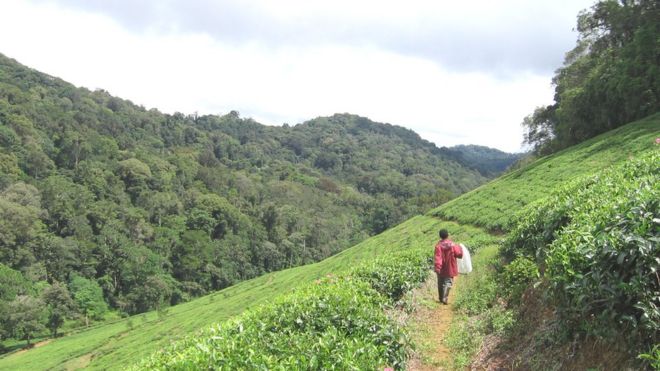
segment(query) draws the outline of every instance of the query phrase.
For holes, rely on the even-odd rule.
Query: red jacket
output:
[[[456,258],[462,258],[463,255],[461,247],[448,239],[446,239],[438,242],[435,247],[435,256],[434,260],[435,264],[435,271],[442,277],[454,277],[458,274]]]

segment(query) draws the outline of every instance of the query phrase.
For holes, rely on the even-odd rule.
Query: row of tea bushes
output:
[[[504,249],[510,256],[523,255],[535,258],[550,285],[561,319],[571,331],[614,339],[623,332],[635,347],[635,341],[645,345],[657,344],[660,327],[660,231],[660,151],[652,151],[592,177],[576,181],[547,198],[531,205],[516,217]]]
[[[399,300],[403,294],[423,281],[428,276],[428,251],[416,250],[392,255],[352,269],[345,273],[325,277],[277,299],[272,303],[245,312],[232,320],[215,326],[197,335],[178,342],[144,360],[135,369],[191,370],[202,369],[234,370],[239,369],[270,370],[277,369],[324,369],[358,370],[391,367],[395,369],[404,369],[409,343],[408,336],[396,322],[386,316],[384,309]]]

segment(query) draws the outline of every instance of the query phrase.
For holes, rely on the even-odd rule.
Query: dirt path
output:
[[[454,286],[450,292],[448,306],[438,302],[437,280],[435,275],[432,271],[422,287],[413,292],[413,304],[416,309],[410,319],[410,331],[416,347],[415,353],[408,363],[408,370],[414,371],[439,370],[444,370],[449,368],[450,361],[449,352],[443,341],[454,315],[452,305],[456,289],[460,289],[460,278],[455,279]]]
[[[48,340],[41,341],[33,344],[33,346],[29,348],[25,348],[15,352],[14,355],[17,354],[21,354],[26,352],[32,349],[40,347],[45,345],[51,342],[53,340],[51,339],[46,339]]]

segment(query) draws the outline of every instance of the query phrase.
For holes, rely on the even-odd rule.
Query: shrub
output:
[[[510,309],[506,309],[501,306],[497,305],[485,312],[485,317],[487,325],[487,333],[493,333],[497,335],[503,335],[507,332],[514,326],[516,319],[516,312]]]
[[[638,358],[646,362],[649,366],[655,370],[660,370],[660,344],[655,344],[649,351],[649,353],[643,353],[638,356]]]
[[[178,370],[201,369],[369,369],[383,364],[400,368],[406,359],[405,348],[408,341],[406,335],[390,320],[386,317],[381,308],[382,300],[367,284],[358,281],[327,279],[307,287],[272,304],[245,313],[232,321],[214,327],[197,336],[178,343],[148,359],[137,367],[141,369],[157,369]]]
[[[372,288],[389,299],[393,303],[399,301],[405,293],[417,286],[426,279],[428,275],[427,254],[419,251],[401,253],[393,256],[378,259],[369,264],[366,264],[351,271],[349,275],[353,276],[370,284]]]
[[[539,278],[539,271],[535,262],[527,257],[520,256],[504,267],[502,271],[498,276],[498,285],[500,289],[501,296],[507,299],[511,304],[516,305],[520,303],[522,295],[526,288],[533,282]]]

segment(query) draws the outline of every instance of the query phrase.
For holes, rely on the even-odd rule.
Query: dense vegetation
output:
[[[224,116],[170,115],[142,108],[100,90],[91,92],[27,68],[0,55],[0,280],[3,284],[0,317],[5,336],[28,339],[48,327],[54,336],[65,319],[79,315],[83,323],[102,318],[109,309],[131,314],[166,307],[268,272],[317,261],[340,251],[407,218],[477,186],[486,179],[476,171],[462,166],[410,130],[346,114],[317,119],[295,126],[267,127],[232,112]],[[31,317],[12,317],[8,314],[20,308]]]
[[[660,151],[656,149],[635,156],[626,162],[587,177],[581,177],[559,187],[548,196],[531,203],[514,217],[498,258],[490,264],[498,269],[481,269],[465,280],[456,300],[456,310],[467,317],[453,323],[447,342],[455,354],[453,366],[479,368],[492,364],[519,369],[630,369],[657,368],[660,364],[660,351],[658,347],[660,284],[657,273],[660,268],[659,234],[660,198]],[[479,350],[483,351],[482,344],[489,344],[486,359],[483,354],[475,361],[473,357]],[[478,254],[476,261],[485,258]]]
[[[408,130],[345,114],[280,128],[262,126],[233,112],[224,116],[168,115],[139,107],[101,91],[89,92],[26,68],[0,55],[0,336],[27,339],[49,332],[55,337],[67,318],[102,319],[111,307],[123,313],[155,312],[108,323],[55,341],[45,347],[0,358],[0,368],[122,367],[163,346],[166,350],[142,362],[148,368],[220,366],[218,357],[228,361],[227,367],[401,367],[405,361],[406,334],[382,312],[421,279],[421,266],[443,218],[510,233],[503,252],[512,262],[497,272],[485,270],[473,275],[471,288],[455,302],[462,314],[479,318],[461,321],[452,340],[466,365],[485,333],[524,337],[532,355],[563,342],[579,348],[579,339],[594,337],[632,354],[654,351],[657,358],[660,288],[658,280],[658,157],[657,153],[658,123],[658,4],[651,1],[601,1],[579,17],[580,40],[555,77],[555,105],[541,108],[525,120],[526,139],[540,155],[581,143],[514,171],[495,181],[320,263],[269,274],[170,309],[163,308],[268,272],[313,262],[335,253],[414,214],[440,204],[480,183],[491,168],[473,163],[488,152],[469,147],[456,151],[437,149]],[[481,231],[452,223],[451,227],[470,247],[488,246],[486,259],[492,257],[494,239]],[[539,334],[525,334],[523,313],[532,294],[541,305]],[[235,319],[167,347],[171,339],[236,315]],[[410,254],[396,254],[345,272],[345,268],[399,249],[411,249]],[[568,181],[627,160],[632,163],[567,185]],[[517,366],[551,365],[519,357]],[[273,302],[273,297],[306,283],[306,287]],[[340,275],[309,283],[330,272]],[[605,135],[581,142],[617,126]],[[623,343],[619,334],[631,334]]]
[[[346,261],[361,262],[358,266],[347,264],[340,266],[338,273],[329,275],[276,300],[274,304],[265,305],[174,344],[142,361],[135,369],[243,369],[371,369],[389,367],[402,370],[409,355],[409,337],[404,328],[383,312],[407,306],[406,294],[427,278],[430,270],[429,259],[432,255],[432,247],[439,228],[449,228],[455,236],[468,244],[475,253],[487,246],[493,246],[497,239],[478,229],[440,221],[421,216],[410,220],[341,254]],[[372,254],[365,254],[365,249],[372,249]],[[379,257],[369,260],[377,252]]]
[[[134,362],[168,344],[175,339],[224,320],[260,303],[265,303],[303,283],[309,283],[330,273],[337,273],[362,262],[402,250],[430,248],[437,237],[437,230],[442,227],[448,228],[456,238],[471,247],[492,245],[494,241],[481,230],[463,225],[445,222],[430,216],[419,216],[321,262],[266,275],[228,288],[206,297],[173,307],[166,311],[152,312],[111,323],[56,340],[46,346],[0,358],[0,368],[52,368],[85,365],[91,368],[117,368]],[[526,184],[535,199],[546,197],[551,192],[545,187],[542,192],[531,192],[535,187],[544,187],[544,177],[554,180],[555,187],[570,181],[577,174],[592,174],[605,167],[659,148],[656,144],[658,117],[653,116],[599,137],[581,146],[575,147],[523,169],[461,197],[452,203],[458,210],[469,210],[470,206],[461,203],[474,198],[495,197],[490,187],[501,190]],[[505,290],[492,285],[497,281],[494,277],[479,278],[475,275],[475,284],[465,299],[457,298],[466,313],[476,313],[486,307],[487,316],[483,321],[473,322],[474,326],[462,324],[459,330],[472,335],[455,338],[455,346],[464,349],[460,353],[464,363],[480,342],[475,331],[501,332],[510,327],[512,321],[521,322],[509,309],[497,309],[493,295],[502,295],[511,303],[520,302],[521,294],[539,273],[533,260],[519,260],[506,271]],[[481,211],[484,215],[501,216],[497,203],[487,203]],[[548,344],[544,334],[541,338],[533,351],[540,353]],[[525,206],[515,202],[507,210],[514,214]],[[551,303],[543,303],[543,307],[552,308]],[[481,252],[477,252],[475,259],[480,259]],[[471,343],[464,339],[475,339]],[[503,203],[510,202],[502,198]]]
[[[643,349],[658,343],[660,330],[660,280],[658,276],[660,265],[660,151],[654,151],[594,176],[574,182],[555,192],[552,196],[530,205],[516,216],[504,250],[509,256],[523,256],[538,262],[543,279],[547,280],[563,327],[571,334],[588,334],[614,339],[621,333],[627,333],[627,346],[641,345]]]
[[[636,369],[660,364],[660,349],[657,345],[660,331],[660,282],[657,275],[660,268],[660,146],[647,138],[647,145],[638,147],[628,156],[615,161],[619,164],[591,174],[559,182],[547,196],[540,196],[523,208],[512,205],[513,217],[508,217],[507,232],[499,254],[478,254],[473,261],[482,267],[463,280],[454,305],[460,320],[454,322],[445,341],[453,353],[453,366],[480,368],[489,365],[527,369],[580,369],[599,368]],[[463,201],[482,193],[489,194],[504,183],[515,184],[520,178],[505,177],[456,200],[453,204],[460,209]],[[546,160],[570,167],[575,163],[571,159],[585,148],[575,147]],[[608,151],[592,151],[584,160],[596,166],[606,166],[602,160],[611,157]],[[567,170],[559,167],[549,167],[546,173],[551,179]],[[487,343],[487,358],[474,361],[474,355]],[[535,180],[535,165],[519,176]],[[608,134],[595,139],[606,144],[612,136]],[[632,125],[616,133],[637,132]],[[483,259],[491,259],[492,270],[484,266]],[[484,212],[496,204],[483,207]]]
[[[660,26],[660,3],[655,0],[638,0],[630,1],[600,0],[589,10],[579,14],[577,26],[579,38],[574,49],[567,53],[563,67],[557,70],[553,82],[555,86],[554,104],[539,108],[522,122],[526,129],[525,141],[534,146],[537,152],[545,154],[579,143],[589,138],[659,111],[660,107]]]

